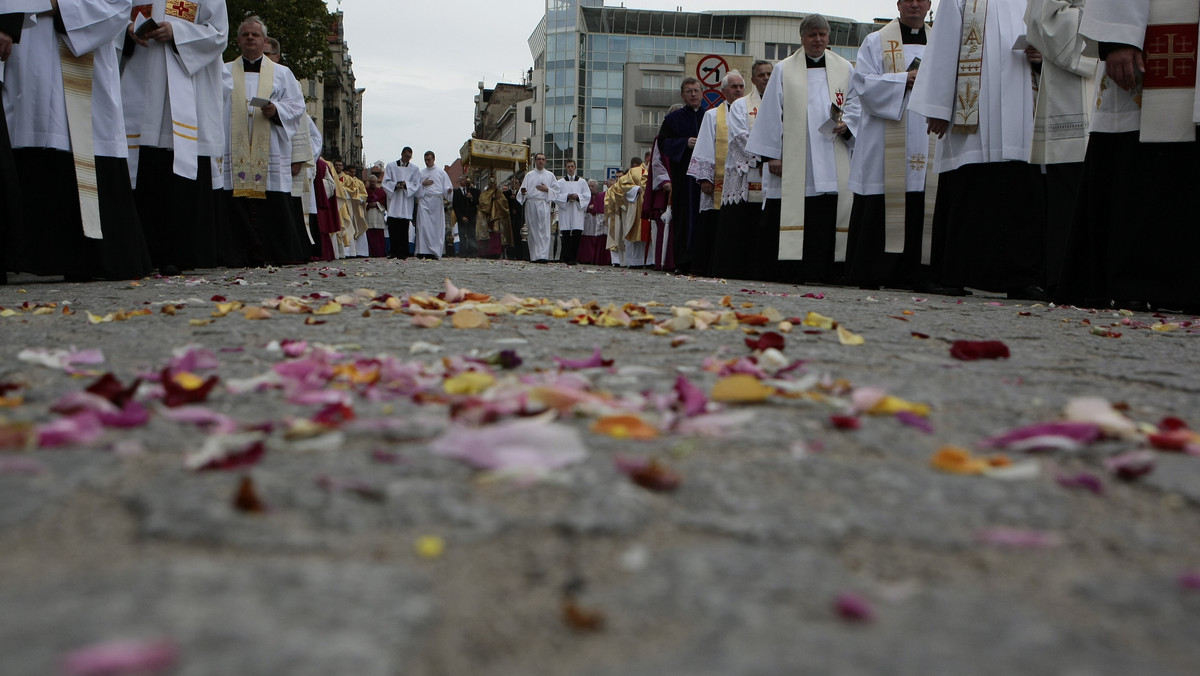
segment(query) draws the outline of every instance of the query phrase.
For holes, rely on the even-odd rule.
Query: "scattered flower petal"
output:
[[[977,540],[982,543],[1001,547],[1012,548],[1039,549],[1056,547],[1061,544],[1061,539],[1057,534],[1050,532],[1015,528],[999,527],[985,530],[977,533]]]
[[[1153,471],[1156,461],[1156,457],[1153,451],[1143,450],[1135,450],[1126,452],[1105,460],[1105,465],[1117,478],[1127,481],[1133,481]]]
[[[752,375],[743,373],[737,373],[717,380],[709,397],[714,401],[724,403],[752,403],[764,401],[774,393],[774,388],[764,384],[757,378]]]
[[[571,360],[554,357],[554,360],[562,370],[577,370],[589,368],[606,367],[613,365],[613,359],[606,360],[602,358],[601,348],[596,347],[591,357],[581,360]]]
[[[1097,495],[1102,495],[1104,492],[1104,486],[1102,480],[1097,476],[1093,474],[1085,472],[1081,472],[1076,474],[1057,474],[1055,477],[1056,482],[1060,485],[1067,488],[1074,488],[1086,490]]]
[[[672,492],[678,488],[682,480],[681,476],[656,459],[642,460],[626,458],[618,455],[614,460],[616,468],[631,479],[636,484],[642,487],[655,492]]]
[[[175,666],[178,659],[178,649],[172,641],[165,639],[146,640],[123,640],[91,645],[71,652],[64,656],[61,663],[61,671],[68,676],[119,676],[123,674],[147,674],[164,671]]]
[[[629,439],[648,440],[658,438],[659,430],[635,415],[617,415],[602,418],[597,420],[591,425],[590,430],[595,433],[607,435],[619,439]]]
[[[864,597],[852,592],[840,592],[834,600],[834,610],[840,618],[852,622],[870,623],[875,620],[875,613],[871,604]]]
[[[1010,355],[1009,348],[1001,341],[975,341],[957,340],[952,343],[949,354],[956,359],[964,361],[972,361],[982,359],[1008,359]]]
[[[550,472],[581,461],[586,457],[587,452],[579,432],[573,427],[549,422],[553,416],[538,417],[498,423],[481,428],[470,428],[454,425],[430,444],[430,450],[436,454],[456,459],[480,469],[534,478],[546,475]]]

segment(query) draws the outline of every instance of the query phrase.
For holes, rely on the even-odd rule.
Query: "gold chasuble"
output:
[[[915,151],[910,157],[907,148],[908,112],[906,106],[899,121],[886,120],[884,128],[884,190],[885,212],[885,253],[902,253],[904,248],[907,176],[910,165],[923,168],[925,175],[925,202],[922,262],[928,264],[931,252],[929,244],[932,240],[932,223],[938,174],[930,169],[930,160],[934,155],[937,139],[936,135],[928,134],[928,147],[926,155]],[[891,74],[906,73],[908,65],[903,51],[902,24],[894,19],[880,31],[883,72]],[[926,24],[927,35],[932,28]]]
[[[988,0],[966,0],[964,6],[956,84],[956,105],[951,133],[973,134],[978,132],[979,124],[979,103],[984,52],[983,48],[984,42],[986,13]]]
[[[1145,67],[1141,105],[1140,141],[1145,142],[1189,142],[1196,140],[1196,105],[1198,20],[1200,20],[1200,4],[1195,0],[1159,0],[1150,4],[1143,51]]]
[[[783,99],[787,108],[784,123],[782,162],[783,166],[779,249],[778,260],[803,260],[803,250],[808,147],[808,71],[805,52],[801,50],[786,59],[783,83]],[[838,181],[835,261],[845,261],[847,236],[853,197],[849,189],[849,151],[843,139],[835,138],[832,143]],[[851,66],[848,61],[828,49],[825,54],[829,100],[839,109],[844,105],[850,82]]]
[[[70,141],[73,155],[84,236],[94,239],[102,239],[102,232],[95,161],[92,116],[92,94],[94,55],[90,52],[78,57],[73,54],[64,41],[60,40],[59,49]]]
[[[239,57],[232,65],[233,90],[231,96],[230,150],[233,197],[245,197],[265,200],[267,191],[270,154],[270,122],[263,114],[261,108],[247,106],[246,85],[243,59]],[[261,63],[256,95],[260,99],[269,99],[273,86],[274,62],[263,56]]]

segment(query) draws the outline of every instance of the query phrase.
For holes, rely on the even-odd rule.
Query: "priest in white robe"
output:
[[[417,196],[420,190],[419,167],[411,163],[413,150],[407,146],[402,149],[401,158],[386,165],[382,187],[387,195],[387,225],[389,233],[389,258],[398,259],[406,259],[409,254],[409,231],[414,214]]]
[[[1095,75],[1098,64],[1096,57],[1084,55],[1084,39],[1078,30],[1084,9],[1084,0],[1029,0],[1026,12],[1027,42],[1041,57],[1033,66],[1040,70],[1035,111],[1034,134],[1031,146],[1031,163],[1044,166],[1046,197],[1046,290],[1053,297],[1057,292],[1067,251],[1067,242],[1076,206],[1086,150],[1089,114],[1095,104]]]
[[[746,148],[768,160],[763,182],[765,202],[756,268],[763,271],[764,278],[795,283],[806,281],[833,282],[839,274],[839,262],[845,260],[845,239],[852,199],[848,187],[850,134],[840,115],[850,86],[851,63],[828,49],[829,22],[819,14],[808,14],[799,26],[803,49],[775,65]]]
[[[559,260],[572,266],[577,263],[581,238],[583,234],[587,209],[591,200],[591,191],[587,182],[578,175],[576,162],[572,159],[568,159],[565,164],[565,174],[557,183],[557,196],[559,233],[562,240],[562,253]]]
[[[763,199],[762,166],[758,156],[747,152],[746,146],[774,66],[769,61],[757,61],[752,66],[751,84],[746,95],[732,102],[728,112],[728,147],[724,165],[724,173],[711,272],[712,276],[736,279],[755,279],[759,276],[753,265],[759,244]]]
[[[223,218],[224,196],[217,164],[225,151],[225,121],[223,115],[221,54],[230,42],[226,0],[193,0],[185,3],[167,0],[138,1],[129,15],[121,55],[123,63],[120,83],[136,203],[155,265],[164,273],[178,274],[179,270],[219,265],[217,222]],[[148,18],[158,26],[150,31],[141,26]]]
[[[537,263],[545,263],[549,261],[551,241],[551,222],[550,205],[557,197],[559,188],[557,180],[553,173],[545,169],[546,157],[542,152],[534,155],[535,169],[527,172],[516,197],[517,201],[524,207],[525,222],[528,234],[528,242],[530,261]]]
[[[452,196],[453,184],[448,175],[441,167],[437,166],[435,154],[431,151],[426,151],[424,155],[425,167],[421,169],[418,176],[419,188],[416,216],[416,256],[424,258],[442,258],[445,252],[447,230],[446,203]]]
[[[4,245],[5,268],[41,275],[65,275],[70,281],[94,278],[124,279],[140,277],[152,269],[130,188],[119,78],[117,45],[128,19],[131,3],[125,0],[46,0],[32,3],[16,2],[31,11],[23,12],[20,40],[5,63],[3,103],[20,182],[24,227],[7,229]]]
[[[937,174],[929,169],[931,144],[924,115],[907,111],[912,89],[919,76],[930,28],[924,23],[930,9],[930,0],[897,0],[898,18],[864,38],[856,61],[846,119],[856,139],[850,170],[850,187],[854,194],[847,253],[847,279],[865,289],[878,289],[881,285],[929,292],[929,260]]]
[[[723,101],[705,111],[687,172],[698,184],[700,191],[699,213],[693,233],[692,258],[692,274],[704,276],[711,274],[714,256],[727,256],[734,252],[717,251],[715,247],[718,223],[727,173],[727,163],[731,138],[730,105],[744,96],[745,88],[744,78],[738,70],[730,70],[720,84]],[[738,177],[735,171],[731,178]]]
[[[1068,246],[1069,255],[1062,283],[1061,300],[1094,307],[1116,307],[1140,310],[1159,308],[1200,315],[1200,296],[1195,279],[1195,253],[1200,250],[1200,234],[1195,213],[1196,168],[1200,165],[1200,90],[1196,86],[1197,40],[1200,6],[1195,0],[1088,0],[1079,30],[1087,41],[1086,52],[1103,60],[1076,217]]]
[[[230,233],[223,244],[226,264],[236,266],[296,263],[307,260],[307,250],[296,227],[297,220],[291,196],[292,139],[306,116],[304,98],[297,80],[288,68],[265,57],[267,28],[258,17],[248,17],[238,28],[238,44],[242,56],[224,65],[227,145],[223,163],[225,189],[229,198]]]
[[[1039,167],[1028,163],[1033,129],[1033,88],[1029,61],[1024,53],[1013,49],[1025,32],[1025,0],[947,0],[939,4],[932,32],[908,108],[926,117],[928,130],[939,137],[935,159],[939,185],[933,225],[933,282],[962,294],[966,286],[1006,293],[1010,299],[1044,300],[1044,210]]]

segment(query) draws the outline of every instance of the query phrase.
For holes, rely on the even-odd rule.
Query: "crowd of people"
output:
[[[897,0],[897,18],[866,37],[853,64],[829,49],[829,21],[808,13],[799,27],[801,50],[777,63],[755,61],[748,76],[730,70],[719,84],[724,101],[704,109],[702,83],[690,77],[681,81],[681,101],[665,118],[651,150],[604,184],[580,176],[572,159],[558,178],[536,152],[531,168],[509,180],[463,176],[456,188],[430,151],[416,167],[409,147],[396,162],[376,163],[360,181],[355,168],[321,158],[321,134],[306,113],[299,86],[257,16],[246,19],[236,31],[241,58],[222,64],[227,28],[221,0],[143,5],[99,0],[12,0],[18,13],[0,15],[4,121],[0,148],[5,269],[70,278],[126,278],[198,267],[279,264],[353,256],[477,256],[647,268],[689,274],[795,283],[837,284],[958,295],[980,289],[1024,300],[1053,300],[1096,307],[1200,310],[1200,296],[1190,275],[1200,231],[1185,199],[1198,167],[1196,73],[1198,0],[944,0],[930,24],[931,0]],[[61,186],[43,177],[74,175],[79,199],[63,199]]]

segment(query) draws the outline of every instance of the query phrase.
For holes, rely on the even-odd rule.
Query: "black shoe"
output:
[[[181,274],[181,269],[174,265],[164,265],[159,267],[159,271],[160,275],[166,277],[173,276],[177,276]]]
[[[1019,287],[1008,289],[1006,293],[1008,300],[1024,300],[1045,302],[1049,301],[1049,297],[1045,290],[1040,286],[1036,285],[1027,285]]]
[[[864,282],[857,285],[860,290],[875,291],[880,290],[881,286],[877,283],[868,282]]]
[[[913,292],[938,295],[963,297],[974,295],[969,291],[962,287],[958,287],[946,286],[931,282],[922,282],[913,288]]]

